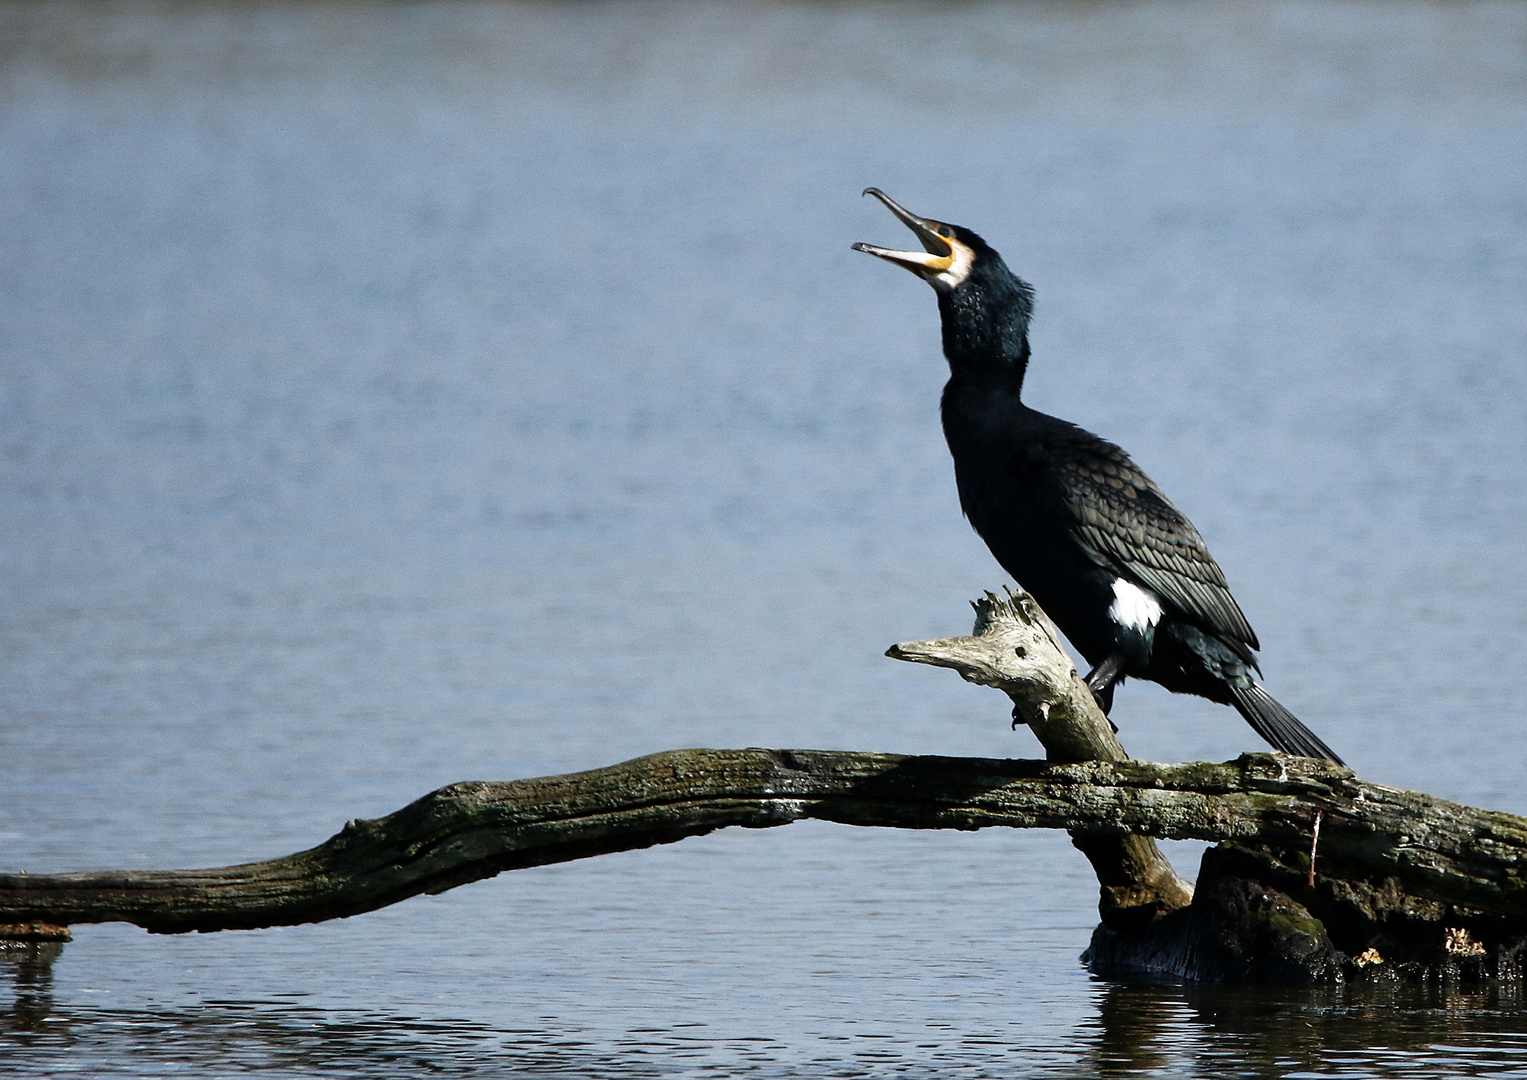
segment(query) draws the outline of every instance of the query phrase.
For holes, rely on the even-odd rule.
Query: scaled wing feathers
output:
[[[1020,448],[1012,466],[1046,490],[1071,524],[1072,537],[1093,561],[1146,588],[1230,645],[1248,661],[1255,663],[1250,651],[1259,648],[1256,636],[1230,592],[1223,575],[1194,526],[1120,448],[1076,428],[1077,440],[1048,439]]]

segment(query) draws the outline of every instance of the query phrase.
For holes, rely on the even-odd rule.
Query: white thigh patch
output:
[[[1110,618],[1117,624],[1139,633],[1143,633],[1158,624],[1164,612],[1156,595],[1121,578],[1116,578],[1112,586],[1115,599],[1108,612]]]

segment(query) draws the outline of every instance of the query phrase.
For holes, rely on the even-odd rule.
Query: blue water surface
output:
[[[848,249],[907,235],[861,188],[876,184],[917,211],[977,228],[1039,290],[1028,400],[1122,443],[1200,526],[1261,638],[1268,686],[1368,779],[1525,814],[1521,694],[1527,667],[1527,8],[1512,3],[743,3],[33,3],[0,4],[0,871],[221,865],[292,852],[449,782],[565,773],[676,746],[766,746],[1038,757],[998,694],[881,657],[890,642],[965,632],[970,598],[1006,579],[961,519],[936,414],[944,369],[932,293],[912,277]],[[1527,1022],[1517,990],[1259,992],[1106,985],[1077,963],[1095,919],[1096,881],[1063,836],[1039,833],[919,834],[811,823],[524,871],[342,922],[253,932],[158,938],[126,925],[78,926],[73,944],[0,953],[0,1075],[1008,1076],[1527,1076]],[[1158,760],[1229,759],[1259,743],[1229,710],[1130,683],[1113,712],[1132,755]]]

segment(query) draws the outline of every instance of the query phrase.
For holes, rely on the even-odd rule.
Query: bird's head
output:
[[[913,215],[873,186],[864,192],[877,198],[919,238],[923,251],[900,251],[863,243],[854,244],[853,249],[868,253],[915,272],[936,290],[941,314],[944,351],[953,371],[1004,371],[1020,386],[1029,355],[1027,332],[1032,309],[1033,289],[1010,271],[999,254],[969,229]]]
[[[899,251],[865,243],[852,244],[854,250],[871,254],[914,272],[940,292],[951,292],[964,284],[978,267],[994,262],[1000,266],[1001,258],[979,236],[965,228],[915,215],[898,204],[878,188],[870,187],[863,194],[875,196],[912,231],[922,245],[923,251]]]

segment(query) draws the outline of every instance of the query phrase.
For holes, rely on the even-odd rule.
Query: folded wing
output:
[[[1255,634],[1228,588],[1224,576],[1195,527],[1118,446],[1073,427],[1075,438],[1048,437],[1020,446],[1011,467],[1048,502],[1058,519],[1065,521],[1072,539],[1093,562],[1136,584],[1149,589],[1179,613],[1214,634],[1255,667],[1252,651],[1260,647]]]

